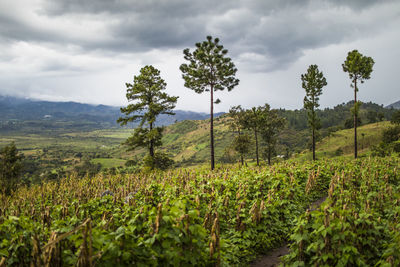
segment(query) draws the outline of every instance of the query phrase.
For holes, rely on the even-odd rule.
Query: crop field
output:
[[[366,161],[354,164],[333,176],[329,187],[327,200],[320,208],[312,212],[308,211],[297,219],[291,238],[292,243],[290,254],[285,257],[284,262],[289,266],[400,266],[400,165],[398,159],[384,160],[377,158],[372,160],[372,162]]]
[[[98,175],[94,177],[81,179],[71,176],[60,180],[26,188],[22,187],[11,196],[0,195],[0,262],[6,266],[25,265],[40,266],[116,266],[241,266],[249,264],[255,257],[281,245],[291,236],[291,253],[285,257],[285,264],[296,266],[318,265],[322,266],[371,265],[399,264],[399,198],[400,190],[399,157],[387,158],[367,158],[356,160],[337,159],[306,163],[286,162],[267,168],[220,168],[212,172],[205,168],[181,169],[165,172],[138,173],[134,175]],[[311,212],[305,210],[313,201],[329,194],[328,199],[319,210]]]
[[[6,145],[13,141],[14,141],[18,148],[24,151],[34,150],[39,148],[41,149],[51,147],[58,147],[61,149],[64,147],[72,147],[77,150],[84,150],[108,148],[117,146],[124,141],[129,134],[126,129],[116,129],[114,130],[99,130],[88,132],[83,131],[81,132],[65,133],[50,135],[36,134],[14,133],[10,135],[4,134],[0,135],[0,145]]]

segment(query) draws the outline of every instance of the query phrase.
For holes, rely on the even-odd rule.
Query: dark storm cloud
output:
[[[218,1],[217,3],[213,0],[194,1],[180,0],[150,0],[148,1],[138,0],[66,0],[56,1],[48,0],[44,9],[43,12],[49,15],[61,15],[71,13],[86,13],[90,14],[95,13],[122,14],[132,14],[132,13],[148,15],[153,13],[162,14],[165,16],[172,16],[176,15],[189,17],[194,15],[203,14],[216,14],[220,12],[236,5],[234,1],[224,0]]]
[[[396,75],[396,59],[398,55],[399,38],[397,34],[400,22],[400,4],[399,0],[387,1],[361,0],[218,0],[4,0],[0,1],[0,94],[20,95],[53,100],[68,100],[119,105],[123,103],[126,89],[124,83],[145,64],[153,64],[161,70],[167,81],[171,95],[181,95],[180,108],[206,110],[198,95],[193,96],[184,88],[179,67],[183,60],[182,50],[204,40],[207,35],[220,38],[239,70],[238,75],[242,81],[229,100],[227,94],[219,107],[226,112],[231,104],[241,104],[248,107],[261,104],[266,100],[276,107],[301,107],[302,92],[299,84],[299,76],[308,64],[318,64],[325,72],[329,81],[327,92],[333,92],[324,105],[333,105],[342,101],[347,101],[348,81],[340,67],[347,52],[355,48],[376,59],[373,79],[364,85],[365,99],[386,103],[398,97],[396,83],[393,79]],[[382,88],[378,99],[375,88]],[[241,92],[246,89],[247,99]]]
[[[7,42],[20,41],[45,41],[49,40],[49,36],[45,32],[38,30],[34,29],[31,25],[25,23],[18,18],[17,17],[9,16],[0,13],[0,41],[3,43]]]
[[[238,60],[255,60],[246,64],[250,69],[267,71],[285,68],[302,56],[304,50],[318,48],[331,44],[338,44],[344,41],[351,41],[377,29],[387,21],[360,21],[358,17],[365,10],[371,9],[377,4],[387,3],[391,1],[355,0],[351,1],[339,0],[320,1],[298,0],[265,1],[261,0],[240,1],[220,0],[222,1],[206,0],[199,1],[173,0],[146,1],[140,0],[47,0],[35,12],[39,18],[44,18],[48,21],[77,22],[82,23],[81,27],[72,32],[67,29],[55,30],[39,23],[32,23],[29,18],[23,19],[12,12],[0,12],[0,41],[29,41],[49,43],[60,46],[73,45],[85,52],[99,51],[115,53],[130,53],[145,52],[154,49],[181,49],[194,46],[194,43],[204,40],[206,35],[219,36],[226,48],[230,49],[230,55]],[[93,30],[86,24],[91,22],[103,25],[99,29]],[[348,13],[348,16],[336,16],[335,12]],[[88,30],[88,35],[78,33]]]
[[[228,10],[234,6],[232,1],[219,1],[216,5],[213,0],[193,1],[176,0],[166,1],[110,1],[106,0],[94,1],[83,1],[73,0],[71,1],[49,1],[42,13],[51,17],[77,15],[75,14],[96,14],[104,17],[104,22],[107,26],[111,39],[103,42],[85,43],[84,47],[88,49],[105,49],[114,51],[129,52],[141,52],[157,48],[178,48],[191,45],[198,41],[200,36],[203,38],[208,34],[207,23],[209,19]]]
[[[351,8],[355,10],[362,10],[376,4],[382,4],[396,1],[394,0],[350,0],[328,0],[328,2],[330,2],[336,5],[341,6],[346,6]]]

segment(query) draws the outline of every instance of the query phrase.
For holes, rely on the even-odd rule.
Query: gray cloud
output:
[[[263,66],[255,66],[256,69],[269,71],[286,67],[303,55],[303,50],[316,48],[331,44],[337,44],[345,40],[356,39],[366,33],[380,28],[382,21],[372,21],[363,24],[360,20],[362,10],[370,9],[378,2],[357,0],[353,1],[311,1],[307,0],[297,1],[290,0],[276,1],[233,1],[225,0],[216,2],[212,0],[195,1],[175,0],[146,1],[76,0],[53,1],[47,0],[35,13],[37,21],[32,21],[13,15],[13,12],[3,12],[0,16],[0,32],[3,39],[42,42],[75,45],[84,51],[103,50],[113,53],[131,53],[148,51],[153,49],[193,47],[194,43],[202,40],[209,34],[220,36],[226,47],[232,52],[231,56],[239,58],[242,53],[253,53],[270,59]],[[69,31],[58,30],[40,24],[52,21],[68,22],[76,28]],[[79,35],[75,31],[88,31],[88,36]],[[87,24],[102,24],[91,30]],[[337,15],[347,13],[348,16]]]
[[[226,0],[215,1],[159,0],[20,0],[0,3],[0,70],[3,74],[0,87],[18,88],[18,82],[10,82],[6,77],[34,77],[36,83],[41,81],[38,77],[49,75],[80,75],[92,74],[110,69],[114,71],[123,66],[132,68],[140,63],[159,64],[167,65],[170,57],[179,53],[179,58],[173,57],[173,68],[177,68],[184,48],[193,47],[195,43],[204,40],[207,35],[218,36],[239,68],[240,73],[270,73],[287,70],[310,51],[357,42],[366,38],[377,36],[386,31],[389,25],[400,25],[400,5],[399,1],[347,0],[240,0],[236,1]],[[56,85],[46,83],[47,88],[51,88]]]

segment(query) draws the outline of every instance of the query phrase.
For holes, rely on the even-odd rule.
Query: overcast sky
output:
[[[350,50],[356,49],[364,55],[372,57],[375,61],[374,69],[370,79],[360,86],[359,99],[386,105],[400,100],[400,90],[398,85],[400,50],[400,1],[346,0],[315,1],[295,0],[241,0],[204,0],[198,1],[176,0],[0,0],[0,94],[48,100],[67,101],[121,106],[127,104],[125,82],[131,82],[142,66],[150,64],[159,69],[162,77],[167,83],[168,94],[180,96],[176,108],[180,109],[209,112],[209,94],[199,95],[184,87],[179,66],[184,62],[182,50],[186,48],[193,50],[194,43],[204,41],[207,35],[219,38],[238,69],[237,76],[241,83],[230,92],[218,92],[216,96],[223,101],[216,107],[216,111],[227,111],[230,106],[241,104],[245,108],[269,103],[274,108],[294,109],[302,107],[304,94],[299,76],[312,64],[317,64],[328,82],[320,99],[321,107],[330,107],[351,100],[353,95],[348,74],[344,73],[341,66]]]

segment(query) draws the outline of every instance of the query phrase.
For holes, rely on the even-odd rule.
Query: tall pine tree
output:
[[[304,107],[307,111],[308,119],[308,123],[311,129],[312,135],[312,146],[313,160],[316,159],[315,155],[316,131],[321,127],[319,119],[317,115],[316,110],[319,106],[319,97],[322,93],[322,87],[327,85],[326,79],[323,75],[323,73],[319,71],[317,65],[310,65],[306,73],[301,75],[302,85],[306,92],[306,96],[304,98]]]
[[[354,120],[354,157],[357,158],[357,127],[359,107],[360,104],[357,101],[357,94],[358,90],[357,83],[358,82],[364,83],[365,80],[370,79],[370,75],[373,70],[374,60],[370,57],[364,56],[356,50],[352,50],[354,51],[349,52],[345,62],[342,65],[343,71],[348,73],[351,80],[351,87],[354,88],[354,106],[353,110]]]
[[[231,58],[227,57],[228,50],[221,45],[218,38],[213,39],[211,36],[207,36],[206,40],[201,43],[196,43],[196,48],[192,53],[188,48],[183,51],[184,55],[184,59],[189,62],[180,66],[180,70],[183,72],[182,76],[185,82],[185,87],[193,90],[197,93],[210,92],[210,127],[211,169],[213,170],[215,166],[214,144],[213,123],[214,104],[220,103],[219,99],[214,100],[214,92],[221,90],[226,90],[231,91],[240,82],[235,77],[237,70]]]

